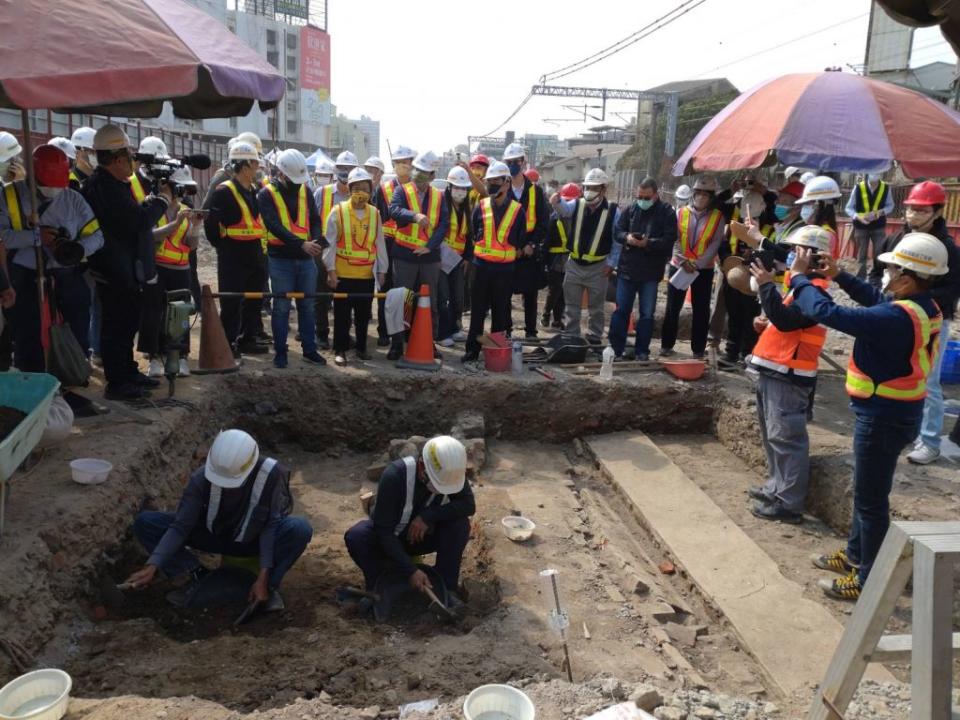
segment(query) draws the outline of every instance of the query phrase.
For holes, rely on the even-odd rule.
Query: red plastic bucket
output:
[[[512,350],[510,347],[502,348],[484,347],[483,351],[486,370],[492,372],[508,372],[511,368],[511,356]]]

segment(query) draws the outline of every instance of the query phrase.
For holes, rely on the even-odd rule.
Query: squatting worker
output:
[[[845,574],[843,578],[819,583],[827,594],[838,599],[857,600],[889,527],[889,496],[899,453],[918,435],[926,392],[926,381],[941,329],[941,313],[930,293],[931,285],[948,271],[948,251],[937,237],[922,233],[910,233],[890,252],[876,258],[888,266],[889,276],[884,292],[838,268],[835,259],[820,255],[820,271],[839,285],[861,308],[842,307],[814,288],[806,274],[810,260],[810,252],[800,248],[791,267],[791,286],[796,306],[808,318],[856,338],[847,371],[846,387],[855,417],[853,448],[855,461],[852,522],[846,549],[814,558],[815,566]]]
[[[276,160],[277,174],[258,192],[257,199],[267,234],[270,279],[273,293],[314,293],[317,283],[317,266],[315,260],[323,251],[322,223],[313,197],[308,187],[309,177],[305,158],[299,150],[288,149],[279,153]],[[315,304],[312,298],[296,300],[303,361],[325,366],[326,361],[317,351],[314,310]],[[272,307],[272,330],[275,353],[273,364],[280,369],[287,367],[287,340],[289,329],[290,300],[286,298],[275,298]]]
[[[816,382],[820,355],[826,338],[826,328],[803,315],[795,304],[792,290],[783,299],[773,273],[767,270],[759,259],[755,259],[750,271],[756,279],[763,315],[755,319],[754,327],[759,337],[748,359],[748,372],[756,377],[757,409],[762,441],[767,460],[768,478],[764,485],[749,488],[748,493],[755,501],[751,512],[759,518],[795,524],[802,522],[809,479],[809,438],[807,430],[808,412]],[[786,241],[795,247],[804,247],[826,256],[830,253],[832,234],[818,226],[805,226],[792,234]],[[829,281],[821,274],[818,266],[809,268],[807,275],[811,284],[828,298]]]
[[[381,476],[370,517],[357,523],[345,533],[345,543],[351,557],[363,573],[366,590],[373,590],[381,574],[387,570],[398,570],[408,577],[412,588],[422,591],[430,586],[429,576],[413,564],[411,557],[436,552],[435,568],[443,579],[449,594],[451,608],[461,604],[456,596],[462,559],[470,534],[470,517],[475,514],[475,500],[469,483],[465,477],[467,458],[463,444],[451,436],[438,436],[427,440],[419,457],[404,457],[389,464]]]
[[[210,448],[205,465],[192,473],[175,513],[143,511],[134,520],[133,532],[150,557],[144,567],[131,575],[126,582],[137,588],[147,587],[161,571],[168,579],[190,573],[195,584],[204,576],[205,570],[191,550],[238,557],[259,558],[259,568],[249,599],[259,601],[267,611],[283,610],[284,602],[278,591],[284,577],[304,551],[311,540],[313,529],[306,519],[292,515],[293,501],[289,486],[290,469],[272,458],[261,457],[258,443],[247,432],[229,428],[219,434]]]

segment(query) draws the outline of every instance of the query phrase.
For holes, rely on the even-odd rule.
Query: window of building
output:
[[[298,132],[298,122],[295,120],[287,120],[287,131],[288,135],[296,135]]]
[[[267,51],[267,59],[269,63],[275,67],[279,68],[279,55],[277,51]]]
[[[272,115],[267,117],[267,129],[268,127],[267,136],[270,137],[274,137],[275,133],[276,122],[276,118]]]
[[[277,32],[271,29],[267,29],[266,34],[267,44],[274,47],[277,43]]]
[[[288,49],[292,50],[296,50],[298,41],[297,35],[294,33],[286,33],[286,45]]]
[[[236,130],[238,125],[236,117],[230,117],[229,120],[229,126],[231,130]]]
[[[297,68],[297,60],[296,56],[289,55],[286,59],[287,71],[295,71]]]

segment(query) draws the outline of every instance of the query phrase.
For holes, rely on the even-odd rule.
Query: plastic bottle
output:
[[[601,380],[613,380],[613,363],[615,355],[615,352],[612,347],[607,346],[602,353],[602,364],[599,375]]]
[[[523,370],[523,352],[522,343],[519,341],[514,341],[512,345],[511,362],[511,366],[513,374],[521,374]]]

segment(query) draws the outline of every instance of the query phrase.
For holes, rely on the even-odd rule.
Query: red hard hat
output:
[[[540,175],[538,171],[532,168],[530,168],[524,172],[524,176],[528,179],[533,183],[538,183],[540,179]]]
[[[798,199],[802,197],[804,192],[804,184],[798,181],[794,181],[789,183],[780,189],[778,193],[790,195]]]
[[[491,164],[489,159],[486,155],[480,154],[476,154],[470,159],[469,165],[473,165],[477,164],[482,165],[487,167]]]
[[[579,186],[575,183],[568,183],[563,185],[559,193],[561,198],[565,200],[575,200],[581,198],[581,192]]]
[[[66,188],[69,184],[69,174],[70,170],[69,161],[65,153],[57,147],[50,145],[42,145],[37,147],[33,154],[34,171],[37,184],[45,187]]]
[[[938,183],[931,181],[924,181],[912,187],[904,203],[906,205],[917,205],[921,206],[944,205],[946,202],[946,193],[944,187]]]

